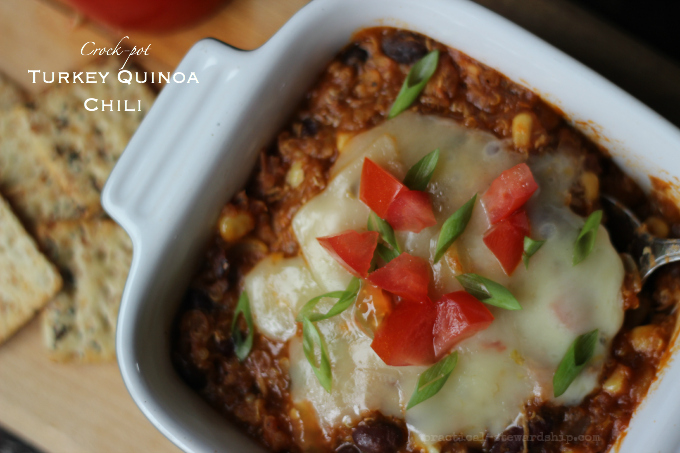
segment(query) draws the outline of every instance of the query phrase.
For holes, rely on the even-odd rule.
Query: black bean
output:
[[[523,428],[515,426],[504,431],[497,439],[490,451],[490,453],[519,453],[523,451],[524,443],[524,432]]]
[[[380,421],[370,424],[363,424],[356,427],[352,433],[352,437],[357,447],[364,453],[392,453],[397,451],[405,443],[405,437],[401,428],[395,424],[385,421]]]
[[[210,311],[213,307],[213,301],[202,291],[191,288],[186,292],[184,297],[183,304],[184,308],[188,311],[189,310],[198,309],[196,310]]]
[[[318,132],[318,125],[313,119],[309,118],[302,119],[302,124],[301,137],[311,137],[315,136]]]
[[[550,434],[551,430],[551,426],[549,421],[542,417],[538,416],[535,416],[529,420],[529,431],[531,438],[536,439],[541,439],[546,436]]]
[[[212,338],[214,350],[219,353],[225,357],[229,357],[233,355],[234,351],[234,345],[231,336],[213,335],[213,338]]]
[[[367,51],[362,48],[358,43],[354,43],[343,50],[339,57],[342,62],[346,65],[357,67],[366,62],[368,55]]]
[[[213,281],[224,278],[228,274],[229,268],[229,262],[226,254],[226,250],[220,247],[216,247],[211,249],[208,253],[206,261],[204,265],[208,267],[207,270],[209,270],[208,274],[211,281]]]
[[[427,48],[421,38],[409,33],[401,32],[397,32],[384,38],[382,42],[382,50],[385,55],[399,63],[404,64],[413,64],[427,54]]]

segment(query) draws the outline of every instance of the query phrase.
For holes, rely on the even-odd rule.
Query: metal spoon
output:
[[[634,214],[619,201],[604,194],[601,198],[602,206],[607,218],[608,229],[612,243],[619,252],[629,253],[637,265],[642,283],[659,267],[671,262],[680,261],[680,239],[661,239],[651,235]]]

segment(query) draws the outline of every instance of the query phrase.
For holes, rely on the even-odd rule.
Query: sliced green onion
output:
[[[471,217],[476,199],[476,194],[467,202],[445,221],[440,232],[437,243],[435,255],[434,259],[435,263],[442,257],[451,245],[464,231]]]
[[[376,231],[380,233],[382,239],[394,249],[397,253],[401,253],[401,250],[396,240],[395,236],[394,231],[388,222],[379,217],[376,213],[371,211],[368,218],[367,229],[370,231]]]
[[[407,406],[407,410],[430,398],[440,391],[455,368],[458,360],[458,353],[456,351],[438,362],[438,363],[429,368],[424,372],[420,376],[414,392],[411,397]]]
[[[327,293],[313,298],[306,303],[301,310],[296,319],[298,322],[302,322],[306,318],[313,322],[324,320],[340,314],[353,304],[360,288],[360,279],[353,277],[345,291],[336,291]],[[324,298],[335,298],[339,299],[326,314],[312,313],[319,301]]]
[[[588,217],[574,245],[573,256],[573,265],[576,265],[585,260],[592,250],[594,246],[597,234],[598,228],[601,222],[602,216],[602,210],[597,210]]]
[[[463,274],[456,277],[466,291],[484,303],[508,310],[521,310],[522,308],[517,300],[508,289],[498,283],[474,273]]]
[[[554,396],[557,397],[563,394],[593,356],[598,337],[598,330],[596,329],[588,333],[583,334],[576,338],[566,353],[559,365],[555,373],[553,378]]]
[[[439,149],[435,149],[434,151],[430,152],[409,169],[403,182],[410,190],[425,191],[431,179],[439,159],[440,152]]]
[[[393,104],[389,113],[388,118],[393,118],[411,106],[411,105],[418,97],[436,70],[438,64],[439,50],[433,50],[426,55],[412,66],[402,86],[398,95]]]
[[[377,246],[376,251],[382,260],[387,263],[399,256],[399,253],[395,250],[383,244],[379,243]]]
[[[332,374],[330,362],[324,343],[318,330],[309,318],[304,317],[302,320],[303,326],[303,351],[314,373],[317,377],[323,388],[330,394],[332,385]],[[316,363],[315,346],[318,346],[320,353],[320,362],[318,367]]]
[[[321,299],[326,298],[334,298],[341,299],[345,295],[345,291],[334,291],[317,296],[309,300],[303,307],[299,313],[296,319],[297,322],[302,322],[304,317],[308,317]]]
[[[240,296],[233,316],[231,328],[231,333],[234,344],[235,353],[239,361],[243,361],[249,354],[253,346],[254,332],[254,325],[250,309],[249,299],[246,291],[243,291]],[[247,324],[248,332],[245,338],[238,326],[238,320],[241,313]]]
[[[529,264],[529,260],[543,245],[547,241],[543,240],[534,240],[527,236],[525,236],[524,241],[524,250],[522,258],[526,269],[528,269]]]

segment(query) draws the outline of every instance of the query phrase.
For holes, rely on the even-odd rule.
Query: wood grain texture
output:
[[[0,424],[47,453],[179,452],[177,448],[153,427],[135,405],[124,386],[116,362],[100,365],[73,365],[53,363],[48,358],[41,338],[38,320],[34,320],[0,348]],[[79,55],[84,42],[93,41],[99,46],[112,46],[123,36],[130,35],[129,47],[151,44],[150,55],[138,57],[137,62],[150,71],[171,71],[195,42],[206,37],[213,37],[245,49],[256,48],[265,42],[296,11],[308,0],[234,0],[208,21],[175,33],[156,35],[110,30],[81,19],[62,4],[38,0],[0,0],[0,71],[8,75],[31,93],[38,93],[50,86],[43,83],[32,84],[28,68],[46,71],[72,71],[87,64],[93,58]]]
[[[88,41],[99,41],[103,45],[108,44],[108,38],[89,27],[78,26],[74,16],[67,14],[52,6],[36,0],[1,0],[0,5],[0,71],[6,74],[31,93],[36,93],[46,88],[41,77],[38,83],[31,83],[32,77],[27,70],[58,71],[66,71],[83,66],[92,60],[92,56],[81,56],[80,48]]]
[[[310,0],[234,0],[228,3],[209,19],[191,27],[174,32],[159,35],[130,31],[113,30],[87,20],[75,13],[61,0],[1,0],[0,5],[0,70],[9,76],[31,93],[38,93],[49,86],[41,82],[33,84],[28,69],[39,69],[45,71],[71,71],[87,64],[93,57],[80,55],[81,47],[87,42],[95,42],[97,47],[112,47],[123,37],[130,36],[124,43],[128,48],[151,45],[148,56],[134,57],[137,62],[152,71],[169,71],[176,67],[193,44],[203,38],[212,37],[243,49],[255,49],[265,42],[297,11]]]
[[[153,427],[134,404],[122,382],[116,363],[93,365],[76,365],[51,362],[44,351],[38,320],[34,320],[0,348],[0,420],[1,424],[46,452],[62,453],[119,452],[178,452],[177,448]]]
[[[151,35],[140,33],[129,33],[132,42],[136,45],[146,45],[151,43],[152,53],[155,58],[173,68],[178,64],[181,58],[196,41],[208,37],[215,38],[238,48],[249,50],[257,48],[267,41],[293,14],[306,4],[310,0],[234,0],[221,9],[216,15],[209,20],[191,28],[163,36]]]

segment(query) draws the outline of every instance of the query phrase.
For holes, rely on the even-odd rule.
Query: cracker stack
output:
[[[56,85],[32,101],[30,106],[23,104],[23,97],[12,93],[2,85],[6,80],[0,78],[0,189],[28,230],[35,235],[40,246],[58,267],[64,280],[63,289],[46,308],[43,315],[43,333],[50,357],[59,361],[95,362],[113,359],[115,355],[114,342],[119,303],[131,260],[131,243],[123,230],[105,215],[99,201],[100,193],[109,174],[154,99],[154,95],[147,85],[119,83],[115,78],[120,62],[109,59],[108,63],[85,69],[111,73],[106,84],[68,84]],[[136,106],[141,101],[143,112],[87,111],[82,104],[89,98],[127,101]],[[0,222],[0,245],[6,235]],[[2,269],[4,256],[0,256],[0,273]],[[45,272],[34,265],[36,271]]]
[[[43,319],[43,335],[51,358],[58,361],[76,360],[90,362],[110,360],[115,358],[115,331],[120,300],[131,262],[132,250],[130,240],[124,231],[112,221],[96,219],[85,221],[64,221],[50,225],[41,225],[38,229],[38,238],[45,247],[48,255],[68,276],[64,290],[46,310]]]
[[[95,214],[100,211],[97,192],[93,191],[77,193],[73,175],[69,171],[68,160],[60,157],[55,148],[54,140],[50,134],[41,132],[42,128],[37,125],[34,116],[40,116],[24,106],[18,106],[0,117],[0,190],[11,203],[30,230],[34,230],[37,224],[62,219],[75,219]]]
[[[134,83],[130,85],[119,83],[114,77],[105,84],[66,84],[56,85],[33,102],[33,107],[15,106],[10,112],[0,116],[0,190],[10,201],[30,230],[34,230],[38,223],[102,216],[99,200],[101,191],[108,176],[146,112],[86,111],[82,103],[89,98],[127,101],[136,106],[138,99],[146,109],[153,103],[154,95],[146,85]],[[91,68],[101,72],[117,73],[118,59],[101,67]]]
[[[38,251],[35,241],[24,229],[9,207],[5,200],[0,197],[0,344],[32,318],[58,292],[62,285],[62,280],[56,268]]]

